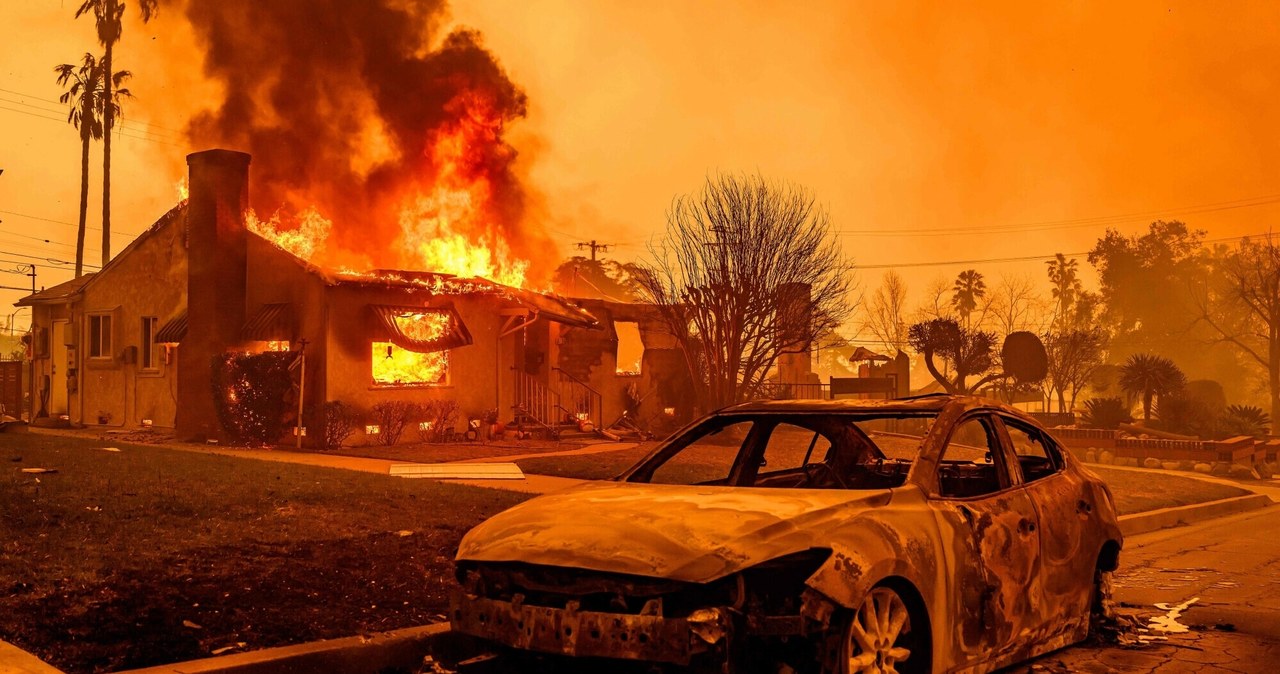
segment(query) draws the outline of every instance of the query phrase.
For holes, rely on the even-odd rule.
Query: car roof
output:
[[[982,408],[999,410],[1024,419],[1030,419],[1029,415],[1017,409],[995,400],[976,396],[939,393],[893,399],[785,400],[772,400],[745,402],[717,410],[716,414],[754,413],[760,412],[809,414],[814,413],[870,413],[877,414],[901,412],[906,413],[938,413],[949,407],[960,407],[966,409]]]

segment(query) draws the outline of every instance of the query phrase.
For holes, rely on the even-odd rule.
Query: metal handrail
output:
[[[589,385],[557,366],[551,369],[560,375],[561,394],[567,393],[563,387],[567,386],[573,412],[575,415],[584,413],[597,429],[602,428],[603,396]]]
[[[544,426],[553,426],[559,424],[554,411],[561,407],[560,394],[539,382],[533,377],[523,372],[517,372],[517,407]]]

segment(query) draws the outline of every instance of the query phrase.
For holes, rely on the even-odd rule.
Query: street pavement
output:
[[[1192,525],[1134,536],[1127,540],[1115,581],[1115,595],[1123,615],[1132,617],[1149,631],[1133,629],[1126,636],[1132,645],[1079,645],[1013,668],[1009,672],[1041,672],[1198,673],[1230,672],[1249,673],[1280,672],[1280,523],[1280,505],[1262,509]],[[1153,619],[1167,628],[1152,626]],[[1188,630],[1177,632],[1179,624]]]

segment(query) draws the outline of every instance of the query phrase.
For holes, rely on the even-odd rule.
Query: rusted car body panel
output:
[[[941,498],[937,490],[940,452],[955,424],[978,413],[1003,434],[1003,423],[1035,425],[1025,414],[986,400],[952,397],[909,401],[817,403],[755,403],[722,410],[719,414],[831,414],[894,411],[938,414],[902,486],[883,490],[808,489],[662,485],[621,482],[592,483],[526,502],[479,525],[462,540],[457,557],[463,586],[454,607],[455,628],[515,648],[569,655],[618,657],[684,665],[703,652],[732,659],[733,645],[745,639],[797,635],[820,640],[838,612],[856,609],[869,591],[887,580],[916,591],[927,612],[934,671],[987,672],[1077,641],[1087,634],[1094,575],[1105,546],[1123,543],[1108,492],[1065,452],[1058,473],[1027,483],[1015,482],[994,494],[970,498]],[[787,586],[772,563],[792,559],[806,560],[790,599],[770,597],[770,585]],[[531,569],[549,580],[521,579],[499,592],[485,568]],[[660,580],[684,589],[645,585]]]

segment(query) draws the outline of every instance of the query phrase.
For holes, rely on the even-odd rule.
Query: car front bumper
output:
[[[645,613],[638,614],[583,611],[571,600],[564,609],[524,604],[522,595],[516,595],[512,601],[497,600],[459,592],[452,597],[452,626],[456,631],[518,649],[577,657],[603,657],[687,665],[692,658],[727,642],[733,627],[732,617],[727,609],[715,608],[698,609],[683,619]]]

